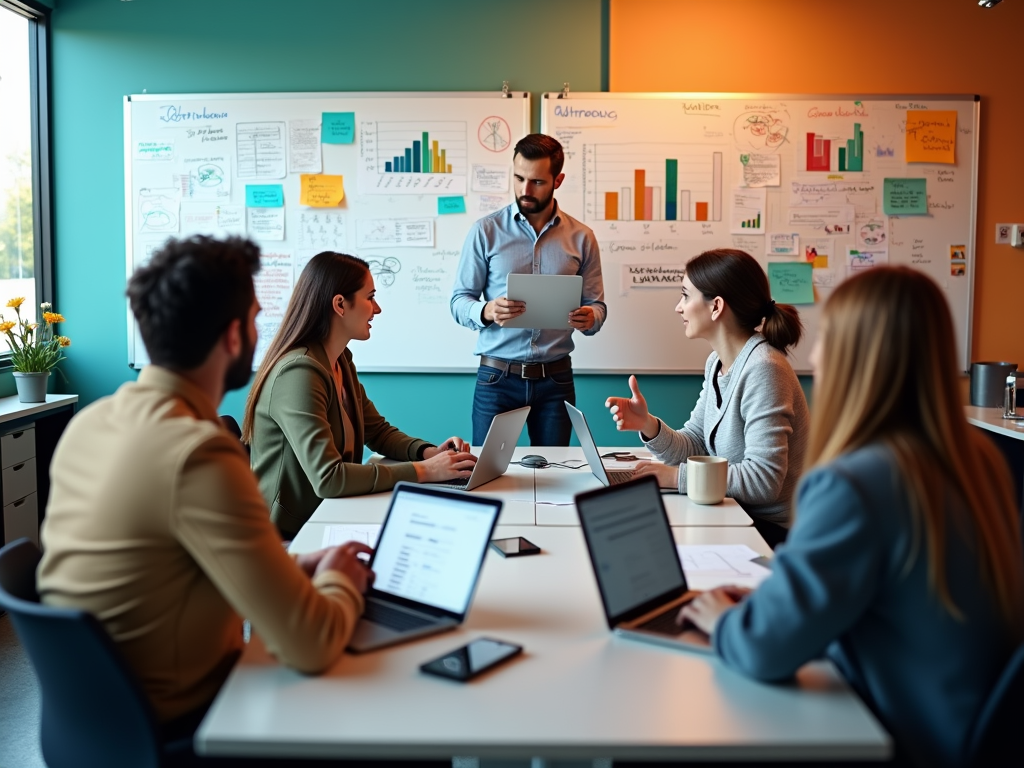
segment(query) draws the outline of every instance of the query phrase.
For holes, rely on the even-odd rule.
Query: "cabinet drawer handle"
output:
[[[12,506],[16,507],[20,507],[21,506],[28,500],[23,498],[13,503]]]
[[[12,439],[17,439],[21,437],[25,434],[24,431],[20,431],[12,433],[11,434]]]
[[[12,471],[16,472],[21,470],[25,465],[25,463],[21,463],[12,467]]]

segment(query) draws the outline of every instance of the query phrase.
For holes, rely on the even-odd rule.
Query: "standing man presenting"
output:
[[[582,305],[569,314],[571,328],[592,336],[601,328],[607,314],[598,244],[593,231],[561,210],[554,199],[554,191],[562,184],[564,155],[559,141],[542,134],[530,134],[519,141],[514,150],[514,181],[515,203],[477,221],[468,234],[460,260],[451,301],[451,312],[459,324],[480,332],[475,351],[480,357],[473,409],[473,444],[482,444],[494,415],[530,404],[527,426],[532,445],[568,445],[572,430],[563,402],[576,403],[570,354],[573,348],[572,330],[505,328],[506,323],[526,311],[525,303],[507,299],[507,273],[583,276]]]

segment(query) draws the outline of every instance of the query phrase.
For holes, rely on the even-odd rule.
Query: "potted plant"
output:
[[[51,371],[64,357],[61,351],[71,344],[70,338],[56,334],[56,325],[66,320],[62,315],[51,311],[51,303],[45,302],[40,305],[44,324],[30,323],[20,316],[20,307],[26,299],[22,297],[11,299],[6,306],[15,310],[17,321],[8,321],[0,313],[0,332],[6,334],[20,402],[45,402],[47,383]]]

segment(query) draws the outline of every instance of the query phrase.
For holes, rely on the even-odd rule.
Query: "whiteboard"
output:
[[[375,321],[372,341],[351,345],[356,364],[364,371],[428,371],[475,370],[475,333],[456,324],[449,311],[451,289],[465,236],[475,219],[512,202],[510,171],[514,144],[530,130],[530,96],[523,92],[468,92],[460,93],[312,93],[133,95],[124,98],[126,261],[127,277],[170,237],[237,234],[250,237],[261,246],[264,264],[256,280],[260,304],[257,365],[279,324],[298,273],[313,255],[327,249],[353,254],[370,262],[383,312]],[[129,308],[129,363],[138,369],[149,361]],[[310,196],[328,208],[301,204],[303,175],[319,175],[320,190],[309,189]],[[344,198],[337,205],[338,181],[340,175]]]
[[[812,274],[815,303],[798,305],[807,333],[791,357],[795,370],[806,373],[823,301],[852,270],[877,262],[909,265],[928,274],[943,288],[954,320],[958,361],[968,370],[975,258],[979,104],[977,96],[826,95],[657,93],[546,93],[542,105],[542,130],[558,139],[566,149],[565,179],[557,194],[560,206],[593,229],[600,244],[608,314],[607,322],[595,337],[575,336],[574,369],[585,372],[702,372],[710,346],[702,340],[687,340],[673,309],[678,300],[682,265],[699,252],[716,247],[740,248],[754,255],[768,271],[818,256]],[[910,110],[955,111],[955,163],[907,162],[907,115]],[[926,215],[885,215],[885,179],[924,179],[927,191]],[[912,125],[921,126],[920,115],[913,115]],[[795,255],[783,252],[796,243]]]

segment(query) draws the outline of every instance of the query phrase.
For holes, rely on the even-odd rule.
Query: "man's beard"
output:
[[[243,346],[239,357],[225,372],[224,384],[225,392],[242,388],[248,384],[251,376],[256,344],[256,340],[249,338],[248,329],[244,324],[242,328],[243,340]]]
[[[516,197],[516,203],[519,211],[522,215],[538,213],[542,212],[550,206],[553,196],[553,192],[546,198],[542,200],[535,197],[528,196]],[[524,200],[527,207],[524,208]]]

